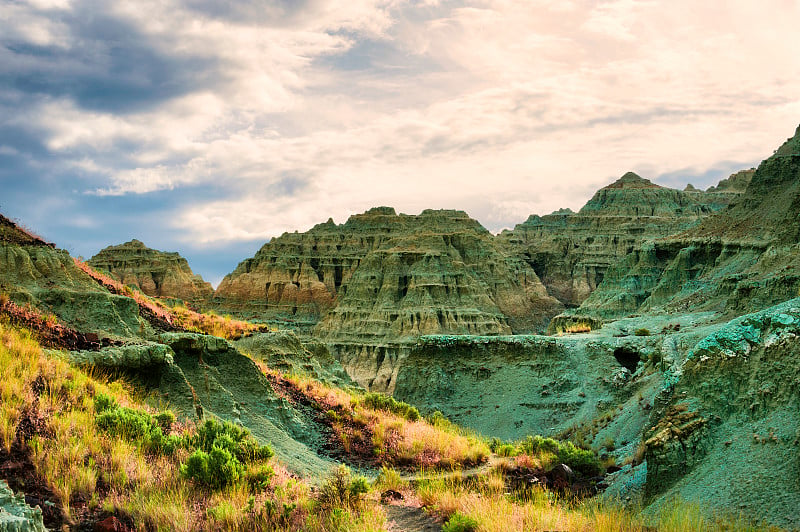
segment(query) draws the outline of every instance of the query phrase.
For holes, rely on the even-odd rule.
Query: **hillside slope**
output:
[[[503,231],[499,236],[512,252],[527,261],[540,277],[550,293],[570,308],[580,305],[602,281],[608,269],[617,261],[630,253],[643,242],[649,239],[664,237],[694,226],[714,212],[723,208],[738,196],[748,174],[721,182],[719,187],[703,192],[695,189],[680,191],[659,186],[629,171],[613,183],[599,190],[577,214],[567,209],[544,216],[533,215],[510,231]]]
[[[696,226],[676,235],[647,242],[638,247],[607,271],[602,285],[577,309],[555,320],[564,322],[566,318],[578,316],[610,319],[634,313],[651,312],[660,309],[669,312],[704,309],[726,312],[728,316],[739,315],[764,308],[797,296],[800,285],[800,189],[800,127],[797,132],[757,168],[745,192],[730,205]]]

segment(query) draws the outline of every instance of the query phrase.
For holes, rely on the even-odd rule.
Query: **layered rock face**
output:
[[[534,215],[511,231],[504,231],[500,236],[514,253],[522,257],[531,265],[551,294],[570,307],[579,306],[602,281],[609,267],[621,258],[629,254],[645,240],[669,235],[694,226],[713,212],[722,208],[740,193],[738,187],[746,177],[732,177],[722,182],[716,190],[704,192],[693,189],[682,191],[661,187],[629,171],[613,183],[599,190],[577,214],[567,209],[541,217]]]
[[[602,285],[575,311],[566,315],[611,318],[659,309],[676,312],[699,309],[718,310],[739,314],[761,309],[796,296],[800,287],[800,129],[771,157],[759,165],[744,193],[726,208],[707,218],[698,225],[674,236],[655,240],[641,245],[607,271]]]
[[[175,298],[195,302],[201,302],[210,299],[214,289],[198,275],[193,273],[185,258],[174,252],[163,252],[149,248],[136,239],[126,243],[105,248],[87,262],[95,269],[106,273],[125,284],[136,287],[149,296]]]
[[[489,232],[461,211],[425,211],[419,215],[397,215],[393,209],[383,207],[350,217],[345,224],[336,225],[331,221],[316,226],[306,233],[285,234],[268,243],[251,259],[245,261],[221,283],[215,295],[215,303],[226,308],[242,308],[272,313],[318,317],[333,309],[317,326],[315,333],[324,339],[382,341],[438,332],[470,334],[496,334],[510,332],[512,327],[521,329],[540,327],[560,308],[558,302],[548,296],[535,273],[523,262],[501,252]]]
[[[391,208],[381,207],[350,217],[346,223],[338,226],[331,221],[316,226],[306,233],[285,234],[265,245],[254,258],[244,262],[219,285],[214,302],[226,308],[236,307],[294,316],[322,317],[313,332],[315,337],[325,342],[359,384],[374,389],[392,391],[396,371],[407,350],[404,346],[421,335],[436,333],[490,335],[543,329],[551,317],[563,308],[557,300],[549,296],[533,270],[523,261],[504,252],[486,229],[462,211],[425,210],[419,215],[399,215]]]

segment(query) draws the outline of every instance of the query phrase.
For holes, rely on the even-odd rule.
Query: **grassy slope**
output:
[[[330,480],[314,497],[309,486],[273,463],[275,473],[266,484],[256,488],[243,480],[215,492],[181,475],[179,464],[187,459],[188,451],[183,448],[171,455],[146,451],[144,446],[101,430],[96,423],[95,397],[104,393],[121,405],[141,411],[156,413],[123,385],[69,366],[51,351],[43,351],[29,333],[0,322],[0,398],[0,443],[4,453],[13,452],[30,460],[39,482],[49,488],[65,523],[89,523],[112,514],[140,529],[337,530],[386,530],[386,519],[375,494],[350,494],[351,478],[338,485]],[[543,530],[555,527],[571,530],[644,530],[641,522],[623,511],[590,503],[576,506],[557,500],[541,490],[508,493],[503,475],[513,468],[505,464],[467,481],[454,473],[419,482],[413,491],[396,479],[400,477],[386,468],[377,487],[387,488],[387,479],[395,478],[396,487],[407,490],[408,500],[420,502],[443,519],[457,520],[455,513],[475,521],[478,530]],[[486,455],[486,444],[452,426],[412,419],[408,411],[369,407],[365,398],[311,380],[294,378],[291,385],[343,416],[362,419],[374,436],[384,424],[384,441],[373,440],[386,462],[413,466],[474,464]],[[658,530],[706,530],[716,526],[687,510],[664,515]],[[540,465],[545,456],[517,456],[514,467]],[[171,428],[174,435],[192,435],[196,428],[191,424],[180,423]],[[439,461],[429,461],[438,454]]]

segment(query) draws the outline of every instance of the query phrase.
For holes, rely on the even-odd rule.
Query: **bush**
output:
[[[640,328],[635,330],[635,333],[634,331],[635,336],[650,336],[651,333],[650,333],[649,329],[645,328]]]
[[[394,413],[410,421],[418,421],[421,417],[418,409],[404,402],[397,401],[393,397],[373,392],[364,395],[361,402],[366,406],[373,409],[382,410]]]
[[[330,510],[337,509],[356,509],[360,504],[363,497],[369,490],[369,484],[366,478],[363,477],[351,478],[351,473],[348,467],[344,465],[340,465],[320,488],[318,499],[321,505],[325,508]]]
[[[268,488],[271,480],[274,475],[274,470],[270,465],[262,464],[247,473],[247,481],[251,488],[258,491],[262,491]]]
[[[192,479],[212,489],[219,489],[234,484],[241,478],[244,468],[235,456],[226,449],[214,446],[209,454],[198,448],[181,468],[181,473],[188,478]]]
[[[94,405],[96,413],[100,414],[109,410],[117,408],[117,404],[114,398],[108,395],[101,393],[97,393],[94,399]]]
[[[150,415],[144,412],[124,407],[106,407],[106,410],[96,416],[96,422],[99,428],[113,435],[129,440],[149,440],[150,432],[156,427]]]
[[[163,431],[169,432],[176,418],[174,413],[168,410],[160,413],[154,416],[154,419],[158,425],[162,428]]]
[[[596,455],[593,451],[576,447],[573,443],[568,441],[560,444],[559,449],[557,454],[560,461],[568,466],[575,471],[587,476],[594,476],[600,473],[601,469],[599,461]]]
[[[513,457],[516,453],[516,447],[511,444],[502,444],[497,446],[495,451],[498,456],[503,457]]]
[[[559,442],[551,438],[544,438],[538,435],[534,436],[529,435],[524,441],[519,444],[520,448],[523,453],[533,456],[543,454],[545,452],[558,455],[559,451]]]
[[[165,436],[161,426],[171,425],[174,415],[170,412],[166,412],[153,416],[141,411],[119,406],[109,397],[99,393],[95,400],[95,409],[103,412],[96,415],[96,423],[100,429],[113,435],[131,441],[136,441],[140,443],[143,449],[151,453],[172,454],[186,443],[183,437],[172,435]]]
[[[246,463],[267,460],[275,454],[269,446],[261,446],[252,437],[249,431],[245,428],[226,421],[222,423],[214,419],[207,419],[198,429],[191,442],[193,446],[206,452],[210,452],[215,447],[223,448],[236,457],[239,461]]]
[[[442,532],[475,532],[479,525],[475,519],[457,512],[452,514],[448,520],[442,528]]]
[[[229,422],[222,423],[214,419],[208,419],[198,427],[196,434],[189,439],[191,446],[196,449],[181,469],[183,475],[212,489],[219,489],[235,483],[245,476],[245,464],[269,460],[274,454],[270,446],[261,446],[252,437],[247,429]],[[273,472],[270,467],[264,466],[249,474],[247,480],[252,486],[268,484]]]

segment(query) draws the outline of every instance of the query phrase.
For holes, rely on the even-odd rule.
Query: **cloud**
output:
[[[243,250],[284,231],[303,230],[332,216],[341,223],[351,214],[382,203],[412,214],[427,208],[462,208],[494,231],[561,207],[580,208],[596,189],[629,170],[671,186],[711,184],[740,165],[747,168],[767,156],[796,125],[800,116],[799,35],[794,28],[800,5],[782,0],[752,2],[481,0],[395,0],[227,2],[204,0],[45,1],[0,3],[0,184],[6,204],[87,255],[93,243],[120,241],[137,231],[155,233],[164,250],[188,248],[208,262],[212,249]]]

